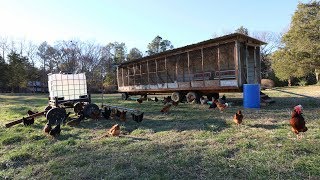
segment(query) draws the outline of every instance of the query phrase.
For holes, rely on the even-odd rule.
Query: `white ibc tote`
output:
[[[48,86],[50,100],[56,98],[54,97],[63,98],[63,100],[67,100],[80,99],[82,95],[83,96],[87,95],[87,87],[85,73],[81,73],[77,74],[48,74]]]

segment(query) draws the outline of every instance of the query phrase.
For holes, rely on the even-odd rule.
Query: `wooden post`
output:
[[[135,85],[136,74],[135,67],[136,65],[134,63],[133,68],[133,81],[135,83],[133,83],[135,87]]]
[[[128,79],[128,86],[130,86],[130,78],[129,74],[130,76],[129,72],[130,74],[129,70],[129,66],[127,67],[128,69],[128,73],[127,71],[128,75],[127,73]]]
[[[189,83],[192,79],[191,80],[190,66],[190,58],[189,51],[187,52],[188,66],[188,75]]]
[[[248,64],[249,63],[248,60],[248,47],[246,43],[245,45],[245,54],[246,68],[246,83],[250,84],[249,83],[251,82],[248,81],[249,77]]]
[[[166,85],[168,89],[168,75],[167,64],[167,60],[165,55],[165,65],[166,79]]]
[[[202,72],[203,84],[204,88],[205,87],[205,83],[204,72],[204,59],[203,52],[203,48],[201,48],[201,54],[202,68]]]
[[[157,87],[159,83],[158,70],[158,64],[156,59],[155,59],[156,73],[156,79]]]
[[[256,56],[256,46],[254,46],[254,79],[255,83],[258,83],[257,71],[256,73],[257,69]]]
[[[124,86],[124,74],[123,67],[121,68],[122,76],[122,86]]]
[[[142,73],[141,68],[142,70],[141,66],[142,66],[140,62],[140,85],[142,85]]]
[[[238,86],[239,87],[241,79],[240,74],[241,74],[239,70],[239,63],[240,65],[238,54],[238,43],[239,42],[235,41],[234,51],[234,55],[235,69],[235,74]]]
[[[175,69],[176,78],[177,84],[179,82],[178,75],[178,68],[179,58],[176,58],[176,62]],[[179,88],[179,83],[178,86]]]
[[[149,68],[148,64],[149,64],[147,60],[147,77],[148,85],[150,85],[149,74]]]
[[[218,45],[218,54],[217,52],[218,58],[218,63],[219,77],[219,83],[221,78],[220,67],[220,45]],[[219,84],[219,86],[220,86],[220,85]]]

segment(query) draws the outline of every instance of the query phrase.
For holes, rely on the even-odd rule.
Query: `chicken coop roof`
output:
[[[266,44],[268,44],[264,42],[259,40],[243,34],[239,33],[232,33],[234,34],[230,34],[212,39],[211,39],[193,44],[177,48],[169,50],[159,53],[153,55],[147,56],[137,59],[130,61],[124,62],[118,65],[121,67],[123,65],[134,63],[141,61],[147,60],[160,57],[161,56],[169,56],[172,54],[178,53],[180,52],[182,53],[190,49],[196,48],[202,46],[209,44],[216,43],[224,43],[224,41],[226,41],[234,39],[234,40],[239,39],[244,39],[250,42],[259,46]]]

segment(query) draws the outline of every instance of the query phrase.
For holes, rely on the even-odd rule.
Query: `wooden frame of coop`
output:
[[[218,92],[242,92],[242,84],[255,84],[260,83],[261,77],[261,73],[260,46],[266,43],[251,37],[239,33],[235,33],[213,39],[174,49],[157,54],[122,63],[117,68],[117,72],[118,92],[122,92],[122,98],[127,99],[129,95],[143,95],[161,93],[172,93],[173,101],[180,101],[186,95],[191,94],[198,97],[205,95],[209,98],[219,95]]]

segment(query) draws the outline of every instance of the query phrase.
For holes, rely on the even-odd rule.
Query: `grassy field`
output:
[[[121,101],[119,94],[105,95],[104,104],[116,105],[138,109],[145,112],[144,120],[139,124],[134,121],[128,116],[127,122],[121,122],[114,120],[97,120],[86,119],[77,127],[62,126],[62,131],[60,137],[53,139],[43,134],[42,129],[46,122],[45,118],[38,118],[33,126],[25,127],[21,124],[8,128],[2,127],[5,123],[24,116],[29,109],[42,111],[47,104],[47,97],[43,95],[36,95],[0,94],[0,180],[5,178],[12,179],[320,179],[320,86],[309,86],[305,87],[279,88],[263,91],[277,102],[259,110],[243,109],[240,93],[226,94],[228,101],[233,103],[223,114],[216,110],[209,110],[207,106],[195,104],[181,104],[177,107],[172,108],[169,114],[165,115],[160,113],[162,102],[144,102],[140,104],[134,101]],[[302,104],[308,130],[302,140],[297,140],[295,135],[291,132],[289,122],[291,108],[298,104]],[[93,139],[100,136],[115,123],[121,124],[121,130],[129,134],[121,137],[108,137],[97,140]],[[232,122],[232,115],[239,109],[243,110],[244,116],[244,124],[239,128]],[[93,102],[100,106],[102,101],[100,95],[93,95]]]

